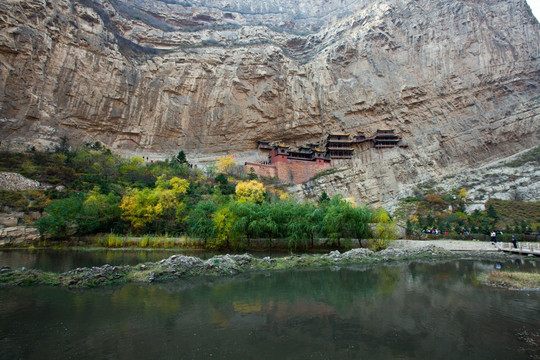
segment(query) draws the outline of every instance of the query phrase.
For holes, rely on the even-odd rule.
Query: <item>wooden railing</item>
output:
[[[500,251],[522,254],[526,255],[531,254],[536,256],[540,256],[540,243],[518,243],[516,249],[512,243],[497,243],[497,246]]]

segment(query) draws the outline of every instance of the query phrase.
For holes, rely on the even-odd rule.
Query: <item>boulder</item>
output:
[[[14,216],[4,216],[0,217],[0,225],[2,225],[5,227],[13,227],[17,226],[18,222],[18,218]]]

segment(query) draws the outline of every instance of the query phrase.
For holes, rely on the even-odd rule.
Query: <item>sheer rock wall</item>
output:
[[[85,0],[7,0],[0,5],[0,139],[2,148],[53,147],[64,134],[73,144],[100,141],[119,153],[164,156],[183,150],[193,159],[235,153],[241,158],[255,148],[257,140],[282,141],[290,145],[321,141],[329,131],[370,132],[382,127],[394,128],[409,145],[408,149],[358,151],[352,161],[341,164],[346,170],[320,179],[333,192],[350,192],[369,202],[385,201],[397,194],[402,185],[452,173],[510,155],[538,144],[540,131],[540,27],[524,0],[419,0],[343,1],[331,0],[213,1]],[[309,189],[300,193],[309,196]]]

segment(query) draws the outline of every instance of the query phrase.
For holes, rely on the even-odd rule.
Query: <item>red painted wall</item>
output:
[[[246,172],[249,172],[252,167],[256,174],[263,177],[277,177],[282,181],[290,183],[299,184],[306,182],[320,172],[332,167],[330,162],[320,163],[308,161],[300,161],[284,159],[280,159],[280,160],[271,165],[265,165],[247,162],[244,168]]]
[[[253,168],[255,173],[259,176],[264,177],[277,177],[277,170],[275,166],[273,165],[262,165],[262,164],[246,162],[244,169],[245,172],[249,173],[251,168]]]

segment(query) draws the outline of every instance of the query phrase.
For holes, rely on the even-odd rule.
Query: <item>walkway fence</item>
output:
[[[526,255],[532,254],[540,257],[540,243],[518,243],[516,249],[512,243],[499,243],[497,246],[500,251],[508,252]]]
[[[491,236],[488,234],[477,233],[471,234],[462,234],[454,232],[449,232],[446,234],[443,232],[439,234],[434,234],[418,232],[414,233],[405,237],[405,238],[411,240],[464,240],[491,241]],[[540,242],[540,237],[536,234],[520,234],[504,233],[497,236],[497,242],[510,242],[513,235],[515,236],[518,242]]]

